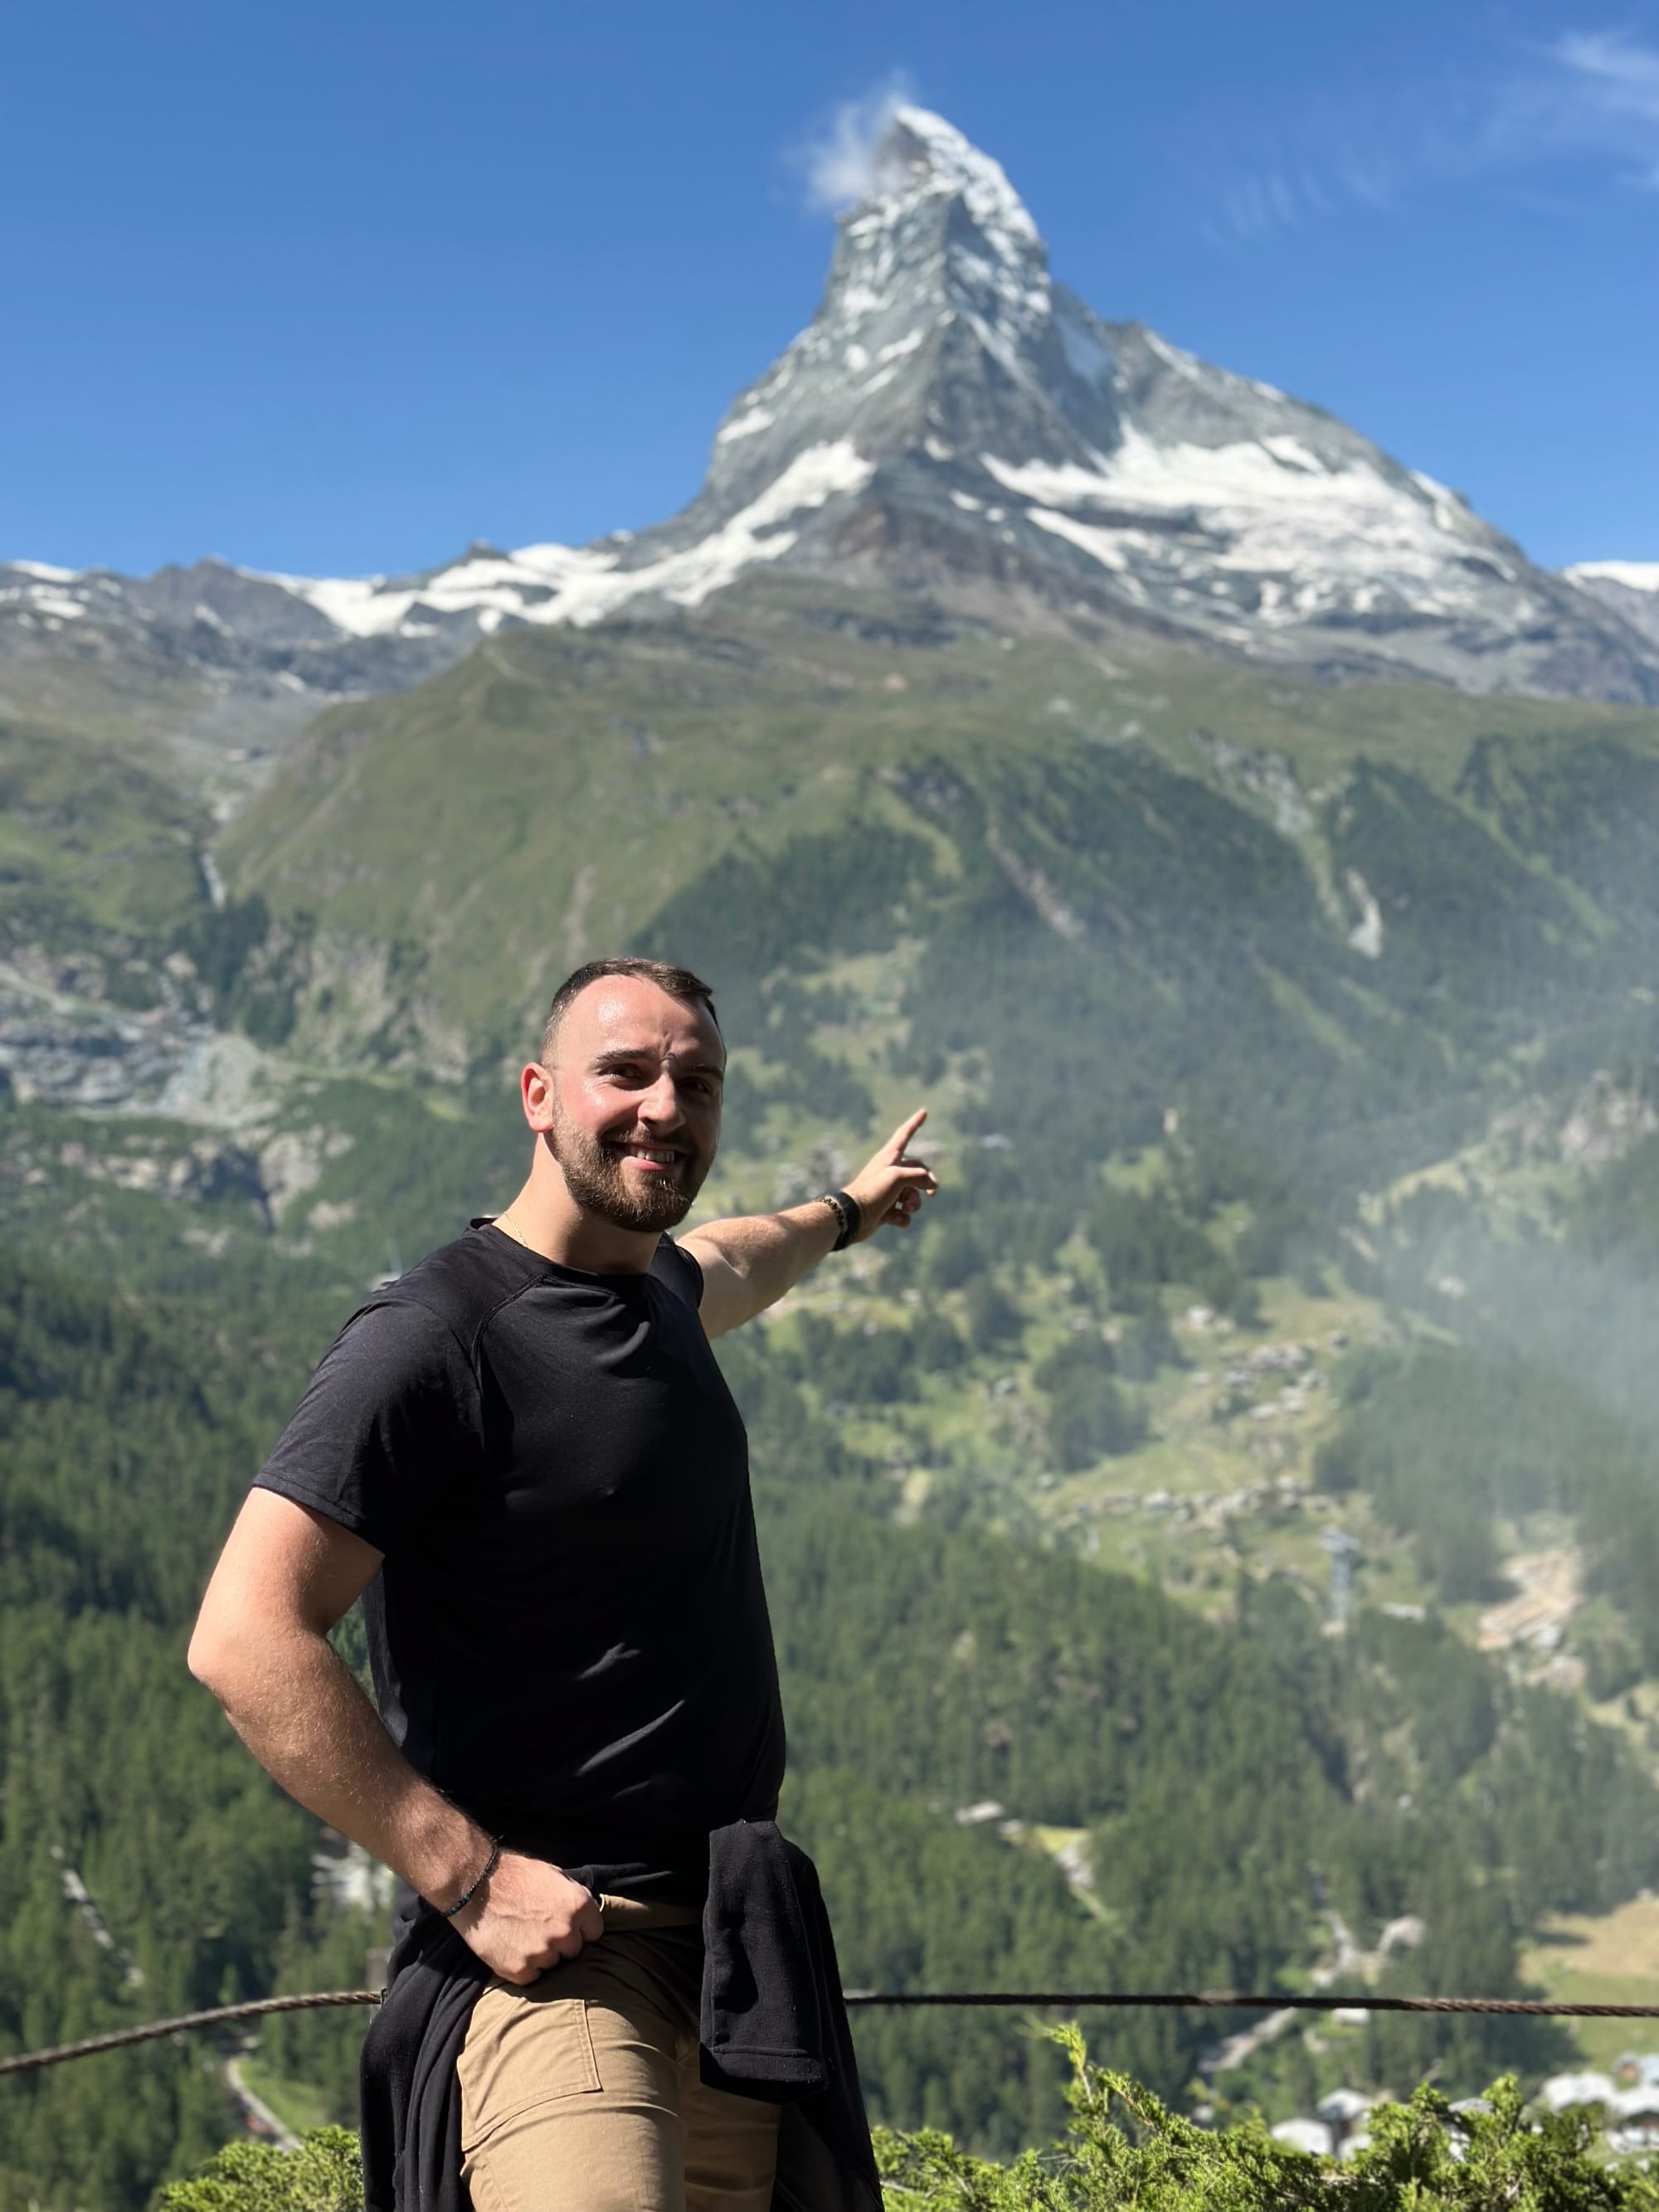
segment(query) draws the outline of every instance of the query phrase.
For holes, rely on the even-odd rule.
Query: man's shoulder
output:
[[[683,1249],[670,1236],[663,1234],[652,1260],[648,1272],[694,1308],[701,1305],[703,1286],[702,1267],[694,1255]]]
[[[484,1434],[477,1341],[485,1319],[513,1290],[490,1266],[489,1239],[463,1237],[432,1254],[403,1276],[377,1284],[346,1323],[317,1370],[302,1401],[257,1480],[259,1486],[313,1508],[386,1552],[395,1547],[414,1500],[435,1495]]]
[[[403,1308],[445,1328],[471,1354],[488,1320],[526,1286],[526,1273],[512,1244],[483,1233],[477,1225],[430,1253],[405,1273],[378,1286],[364,1308]]]

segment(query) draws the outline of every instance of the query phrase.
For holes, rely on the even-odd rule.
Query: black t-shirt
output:
[[[665,1237],[646,1274],[599,1276],[548,1262],[492,1226],[477,1223],[362,1308],[333,1345],[257,1481],[360,1534],[385,1555],[364,1599],[371,1659],[382,1720],[416,1768],[508,1844],[567,1864],[621,1863],[662,1870],[695,1866],[714,1826],[774,1812],[785,1749],[775,1663],[755,1535],[744,1429],[696,1315],[702,1272]]]

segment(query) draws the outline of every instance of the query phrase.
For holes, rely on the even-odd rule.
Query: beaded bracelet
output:
[[[488,1881],[498,1865],[501,1856],[501,1840],[492,1838],[489,1854],[483,1869],[457,1900],[447,1908],[438,1908],[441,1917],[451,1920],[460,1913]]]
[[[840,1224],[840,1232],[831,1249],[837,1253],[856,1237],[862,1224],[862,1212],[858,1203],[847,1191],[834,1191],[823,1194],[819,1201],[829,1206]]]

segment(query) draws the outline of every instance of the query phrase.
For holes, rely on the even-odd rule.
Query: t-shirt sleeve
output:
[[[327,1353],[254,1484],[312,1508],[389,1554],[440,1507],[476,1449],[479,1428],[477,1379],[457,1338],[438,1315],[407,1301],[372,1306],[353,1316]]]
[[[702,1268],[695,1256],[683,1250],[672,1239],[664,1234],[653,1257],[650,1272],[664,1280],[671,1290],[695,1307],[700,1307],[704,1285]]]

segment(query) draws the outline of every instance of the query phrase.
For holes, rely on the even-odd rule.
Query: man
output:
[[[529,1176],[510,1204],[377,1294],[337,1340],[240,1514],[204,1598],[189,1659],[266,1770],[298,1800],[398,1872],[413,1893],[365,2061],[365,2142],[371,2197],[409,2212],[460,2205],[463,2178],[478,2212],[756,2212],[769,2205],[865,2204],[873,2177],[811,1866],[771,1828],[784,1759],[775,1661],[757,1553],[743,1427],[708,1342],[767,1309],[831,1250],[912,1219],[935,1181],[904,1149],[925,1116],[913,1114],[843,1191],[770,1216],[718,1221],[672,1241],[715,1157],[725,1054],[708,987],[684,969],[618,958],[583,967],[561,988],[520,1091],[535,1143]],[[363,1596],[379,1714],[327,1643],[329,1630]]]

